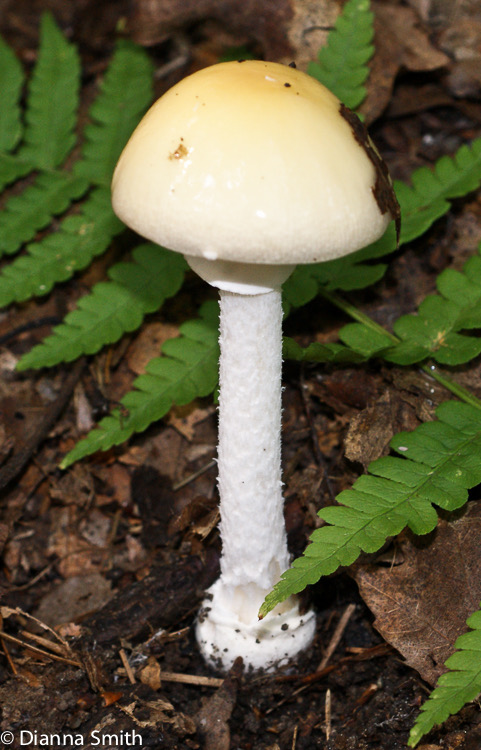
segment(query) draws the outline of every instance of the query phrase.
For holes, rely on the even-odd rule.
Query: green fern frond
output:
[[[16,155],[0,153],[0,190],[2,190],[8,185],[25,176],[34,169],[34,165],[30,162],[22,159]]]
[[[387,268],[387,264],[373,264],[365,262],[392,252],[396,249],[395,226],[391,224],[381,239],[365,248],[342,258],[318,264],[299,265],[283,285],[283,292],[286,303],[295,307],[299,307],[306,304],[317,296],[322,288],[332,291],[337,290],[350,291],[360,289],[373,285],[382,278]]]
[[[433,169],[423,167],[412,173],[411,186],[396,180],[395,187],[397,196],[406,217],[401,226],[401,242],[406,243],[424,234],[435,221],[449,210],[449,201],[479,188],[481,181],[481,138],[478,138],[469,145],[462,145],[453,157],[443,156],[436,163]]]
[[[288,337],[284,337],[283,342],[283,358],[303,362],[329,363],[342,365],[349,364],[358,364],[367,360],[368,358],[350,348],[336,342],[332,343],[322,344],[316,342],[311,344],[307,347],[303,348],[292,339]]]
[[[152,83],[153,65],[143,49],[126,40],[119,42],[100,89],[100,93],[90,109],[90,117],[92,121],[85,129],[85,143],[83,147],[81,160],[75,165],[74,170],[76,174],[87,178],[96,184],[109,186],[114,168],[122,150],[135,127],[153,99],[153,87]]]
[[[453,157],[443,156],[437,161],[432,170],[424,167],[414,171],[411,178],[412,186],[397,180],[393,185],[401,208],[401,228],[400,245],[409,242],[425,233],[435,221],[450,209],[450,201],[478,188],[481,184],[481,137],[468,146],[463,144]],[[330,291],[338,290],[349,291],[368,287],[383,277],[387,265],[365,263],[394,252],[397,246],[394,228],[392,222],[381,239],[357,252],[335,260],[319,264],[299,266],[283,286],[286,301],[296,307],[307,303],[318,294],[320,286]]]
[[[72,277],[75,272],[86,267],[94,257],[106,249],[114,235],[124,228],[112,212],[110,197],[110,180],[113,167],[125,142],[152,98],[152,65],[145,52],[131,43],[120,42],[104,79],[100,93],[91,108],[92,123],[85,129],[87,137],[80,161],[75,164],[73,175],[60,171],[41,172],[33,185],[8,201],[3,212],[0,233],[0,252],[11,253],[34,236],[37,231],[48,226],[54,216],[63,213],[73,200],[82,197],[91,183],[102,185],[80,205],[78,214],[67,217],[61,221],[59,230],[28,246],[26,254],[5,268],[0,275],[0,306],[48,293],[54,284]],[[33,113],[36,97],[49,81],[48,73],[54,70],[61,51],[68,63],[71,49],[59,43],[60,33],[50,16],[44,18],[41,51],[32,81]],[[0,154],[0,179],[6,183],[33,170],[32,164],[23,160],[29,150],[22,149],[19,157]],[[49,58],[47,43],[53,37],[55,44]],[[58,84],[60,93],[65,85],[63,78]],[[61,95],[56,91],[54,99]]]
[[[456,650],[447,660],[445,664],[449,671],[441,675],[435,688],[421,708],[421,712],[411,730],[408,743],[409,747],[415,747],[421,738],[435,726],[444,722],[449,716],[457,713],[467,703],[476,699],[481,691],[481,608],[468,618],[467,624],[472,630],[460,636],[453,645]]]
[[[55,328],[52,334],[23,357],[18,364],[17,370],[52,366],[62,361],[71,361],[84,354],[94,354],[103,346],[118,341],[124,333],[133,331],[140,326],[146,314],[153,312],[160,308],[166,298],[175,295],[181,287],[187,265],[182,256],[149,243],[138,246],[133,252],[133,262],[122,262],[109,269],[110,282],[101,282],[94,286],[90,294],[80,299],[77,309],[67,315],[63,323]]]
[[[80,77],[80,61],[75,47],[68,43],[49,13],[42,15],[39,56],[30,83],[28,92],[24,140],[20,153],[21,159],[33,163],[38,169],[52,169],[61,165],[71,150],[75,142],[75,127],[78,104]]]
[[[0,274],[0,308],[14,302],[22,302],[32,297],[46,295],[56,283],[68,280],[76,272],[85,268],[92,259],[106,250],[114,235],[122,231],[124,227],[111,209],[110,192],[107,188],[97,188],[82,204],[79,214],[69,216],[62,221],[59,230],[46,236],[41,242],[29,244],[26,253],[4,268]]]
[[[24,80],[22,68],[14,53],[0,37],[0,90],[2,94],[2,104],[0,108],[0,152],[7,153],[13,150],[20,140],[22,132],[22,125],[19,104]]]
[[[479,253],[467,261],[461,273],[448,268],[438,276],[436,283],[440,294],[427,296],[420,305],[416,314],[403,315],[393,325],[393,331],[400,340],[399,344],[392,345],[389,334],[383,335],[362,323],[353,323],[343,327],[339,333],[339,337],[348,347],[367,357],[381,355],[385,360],[402,365],[412,364],[430,358],[441,364],[454,366],[466,363],[481,353],[481,340],[477,337],[467,335],[459,332],[464,330],[481,328],[481,257]]]
[[[142,432],[151,424],[164,416],[174,404],[181,405],[190,403],[193,399],[211,394],[216,387],[218,375],[218,304],[209,301],[202,306],[199,319],[187,322],[180,327],[180,336],[164,343],[161,356],[150,361],[145,374],[136,379],[134,387],[121,401],[122,408],[106,418],[64,458],[61,467],[65,468],[74,462],[99,450],[106,450],[125,441],[135,432]]]
[[[354,109],[360,105],[366,94],[365,83],[369,74],[368,62],[372,57],[374,50],[372,43],[374,34],[372,13],[369,0],[349,0],[343,7],[342,14],[337,17],[333,30],[329,34],[326,46],[321,48],[318,54],[318,61],[310,63],[308,67],[308,73],[322,83],[350,108]]]
[[[87,190],[88,184],[86,179],[75,177],[65,172],[41,172],[33,184],[26,188],[21,194],[12,196],[6,203],[2,212],[2,222],[0,226],[0,257],[4,254],[11,254],[17,251],[21,245],[34,237],[37,231],[49,225],[53,217],[65,211],[73,200],[78,198]]]
[[[462,506],[468,500],[468,490],[481,482],[481,411],[456,401],[448,401],[438,407],[435,421],[424,423],[411,433],[400,433],[393,438],[390,447],[403,458],[391,456],[383,457],[370,464],[368,475],[361,476],[350,489],[340,493],[337,499],[340,504],[320,510],[319,515],[328,525],[315,530],[303,556],[297,559],[268,596],[260,609],[263,616],[280,602],[341,567],[351,565],[362,552],[376,553],[388,538],[396,535],[407,526],[416,534],[427,534],[437,525],[437,514],[433,504],[450,512]]]

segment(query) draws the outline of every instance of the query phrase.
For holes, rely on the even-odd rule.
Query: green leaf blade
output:
[[[481,137],[472,142],[470,146],[463,145],[452,157],[444,156],[434,166],[432,171],[423,167],[412,174],[412,185],[394,180],[394,187],[401,209],[401,245],[416,239],[428,230],[434,222],[447,213],[452,199],[462,196],[469,190],[476,190],[481,184]],[[285,282],[284,291],[287,299],[292,295],[294,305],[305,304],[317,294],[320,286],[331,291],[339,290],[348,291],[365,288],[377,282],[384,274],[387,266],[379,264],[373,265],[367,262],[394,252],[397,245],[393,223],[391,223],[382,238],[359,251],[341,258],[312,266],[302,266]],[[298,292],[304,280],[310,291],[302,296]]]
[[[2,190],[8,185],[25,176],[34,170],[34,164],[15,155],[0,153],[0,190]]]
[[[339,333],[339,339],[354,351],[362,355],[367,359],[379,354],[392,347],[392,339],[389,334],[369,327],[361,323],[351,323],[342,327]]]
[[[481,354],[481,341],[479,337],[467,335],[464,330],[481,327],[481,257],[478,253],[467,262],[462,272],[447,269],[440,274],[437,280],[439,294],[426,297],[420,305],[416,313],[402,316],[393,324],[393,330],[402,341],[383,353],[385,359],[396,364],[406,365],[421,361],[429,357],[441,364],[455,366],[467,363]]]
[[[67,173],[57,172],[40,173],[35,182],[24,190],[21,194],[12,196],[6,203],[2,213],[2,222],[0,226],[0,257],[4,254],[11,254],[17,251],[22,244],[33,238],[36,232],[48,226],[53,217],[65,211],[73,200],[78,198],[87,190],[88,184],[84,179],[71,176]]]
[[[317,529],[312,535],[303,557],[296,560],[267,597],[261,608],[262,616],[290,595],[300,592],[307,585],[335,571],[339,566],[353,563],[362,551],[371,553],[377,551],[388,538],[396,535],[407,525],[416,534],[428,534],[437,524],[436,505],[450,511],[460,507],[468,500],[468,489],[481,482],[481,412],[465,404],[452,401],[438,407],[435,421],[422,424],[411,433],[401,433],[392,440],[391,445],[403,458],[380,458],[369,466],[370,474],[359,478],[351,489],[340,493],[337,499],[340,505],[323,509],[318,515],[330,525]],[[405,466],[404,475],[401,464]]]
[[[424,735],[436,726],[444,722],[448,717],[457,713],[469,702],[475,700],[481,692],[481,609],[468,618],[467,624],[472,630],[460,636],[453,647],[458,650],[448,658],[445,664],[449,671],[440,676],[436,686],[427,700],[423,705],[414,725],[411,730],[408,742],[408,747],[415,747]]]
[[[365,83],[369,74],[369,69],[367,65],[372,56],[374,49],[372,42],[374,34],[373,25],[373,15],[370,10],[370,0],[350,0],[344,5],[342,13],[336,20],[334,28],[329,34],[326,46],[319,51],[317,62],[311,63],[308,67],[308,73],[322,83],[350,108],[355,109],[363,100],[366,94]]]
[[[147,372],[134,382],[134,389],[121,400],[122,411],[118,411],[101,421],[98,426],[69,453],[61,463],[64,469],[72,463],[99,450],[106,450],[123,442],[133,434],[145,430],[150,424],[166,415],[173,403],[184,403],[186,398],[190,402],[193,398],[205,396],[213,392],[217,384],[218,356],[218,304],[208,302],[200,310],[201,317],[196,321],[192,321],[181,326],[179,339],[170,340],[164,344],[162,356],[151,361],[147,367]]]
[[[24,79],[22,68],[14,53],[0,37],[0,90],[2,94],[2,104],[0,108],[0,152],[6,153],[12,151],[19,143],[22,132],[22,125],[19,105]]]
[[[46,13],[42,18],[39,56],[29,86],[28,93],[24,142],[21,149],[22,158],[33,163],[40,169],[52,169],[61,165],[71,150],[75,142],[75,127],[78,104],[80,76],[80,61],[75,47],[67,42],[50,14]]]
[[[85,128],[85,140],[80,161],[75,166],[75,173],[87,178],[96,184],[109,186],[114,168],[121,152],[132,132],[152,100],[153,94],[152,74],[153,68],[151,61],[143,49],[126,40],[120,40],[101,86],[99,95],[92,105],[90,112],[91,123]]]
[[[284,359],[290,359],[302,362],[310,362],[340,364],[357,364],[366,360],[366,357],[362,354],[349,348],[335,342],[325,344],[313,343],[304,349],[297,344],[294,340],[284,336],[283,345],[283,355]]]
[[[0,306],[5,306],[13,302],[21,302],[36,296],[42,296],[48,293],[56,283],[68,280],[78,271],[86,267],[93,258],[106,250],[113,236],[122,231],[123,225],[113,212],[111,208],[109,189],[104,188],[96,188],[83,203],[79,214],[70,216],[63,220],[58,231],[48,235],[40,242],[28,246],[26,255],[21,256],[8,266],[4,268],[0,274]],[[31,366],[35,367],[33,357]]]
[[[103,346],[115,343],[126,333],[138,329],[146,314],[160,308],[166,297],[175,295],[182,284],[186,265],[183,257],[149,244],[138,246],[133,254],[134,262],[118,264],[109,270],[110,282],[101,282],[94,286],[90,294],[80,299],[76,309],[67,315],[63,323],[55,328],[50,336],[23,357],[16,368],[20,370],[52,366],[62,361],[69,362],[84,354],[94,354]]]

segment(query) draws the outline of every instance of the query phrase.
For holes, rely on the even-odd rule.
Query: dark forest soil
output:
[[[2,491],[0,529],[3,563],[0,579],[3,624],[0,658],[1,745],[5,747],[56,746],[50,734],[72,735],[72,742],[94,748],[97,735],[116,735],[104,744],[161,748],[220,750],[399,750],[405,748],[410,729],[431,688],[375,630],[374,617],[358,591],[355,569],[320,582],[305,595],[318,612],[317,636],[311,648],[293,667],[267,675],[245,674],[237,663],[224,680],[209,671],[198,655],[192,630],[204,591],[217,577],[220,548],[217,530],[215,471],[216,411],[209,399],[179,410],[120,449],[94,457],[62,474],[57,464],[85,430],[84,405],[95,419],[124,394],[160,340],[174,333],[207,292],[192,279],[179,296],[146,322],[142,333],[89,360],[37,374],[17,375],[13,369],[18,357],[41,339],[84,290],[103,277],[106,263],[101,259],[86,273],[54,291],[46,301],[28,303],[2,313],[0,320],[0,483]],[[412,429],[449,395],[419,372],[378,365],[336,370],[287,363],[284,375],[284,472],[287,526],[292,553],[299,556],[318,521],[316,512],[356,479],[370,460],[386,451],[390,437],[401,429]],[[444,3],[424,3],[433,13],[417,23],[421,36],[411,50],[411,67],[400,57],[384,89],[378,66],[366,113],[374,136],[395,177],[406,179],[415,167],[432,162],[481,134],[481,89],[475,68],[457,66],[449,28],[457,29],[459,47],[467,43],[454,19],[441,19]],[[396,255],[384,280],[372,290],[351,295],[352,301],[385,326],[434,290],[436,274],[452,263],[459,268],[481,240],[481,202],[476,194],[461,201],[421,240]],[[132,9],[127,2],[0,0],[0,30],[28,68],[36,59],[39,12],[50,8],[66,34],[79,45],[84,66],[83,110],[112,53],[116,28],[129,28]],[[207,3],[199,17],[184,17],[182,3],[164,3],[177,21],[150,48],[158,71],[157,94],[193,69],[215,61],[230,46],[248,44],[258,54],[280,49],[280,44],[254,28],[253,15],[240,18],[237,3]],[[470,704],[422,742],[419,750],[478,750],[481,746],[481,717],[477,704]],[[327,303],[316,300],[287,319],[285,332],[303,342],[332,340],[346,318]],[[415,13],[423,3],[391,1],[374,6],[392,35],[406,12]],[[479,367],[459,373],[464,385],[481,397]],[[383,550],[384,564],[391,564],[403,538]],[[177,64],[178,48],[189,51]],[[233,28],[225,22],[231,7]]]

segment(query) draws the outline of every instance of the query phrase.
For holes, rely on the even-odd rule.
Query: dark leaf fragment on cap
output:
[[[366,128],[357,115],[342,103],[340,104],[340,113],[349,125],[354,135],[355,139],[364,150],[374,166],[376,174],[376,181],[372,189],[375,199],[382,214],[389,212],[395,222],[397,243],[399,243],[401,216],[400,209],[386,165],[370,138]]]

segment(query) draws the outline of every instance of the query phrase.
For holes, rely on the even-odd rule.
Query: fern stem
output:
[[[330,292],[326,289],[320,286],[318,291],[321,295],[356,321],[363,324],[372,330],[389,336],[394,343],[399,343],[400,339],[375,321],[360,310],[354,305],[345,299],[334,293]]]
[[[432,364],[421,365],[421,369],[440,384],[464,402],[481,410],[481,400],[461,385],[453,381],[449,378],[441,374],[437,369],[436,365]]]
[[[348,301],[336,294],[328,291],[324,288],[319,289],[321,295],[356,321],[363,324],[372,330],[383,334],[389,336],[394,343],[398,343],[402,340],[395,335],[373,320],[354,305]],[[481,410],[481,400],[464,387],[439,372],[435,364],[431,364],[420,365],[420,369],[461,400],[474,407]]]

